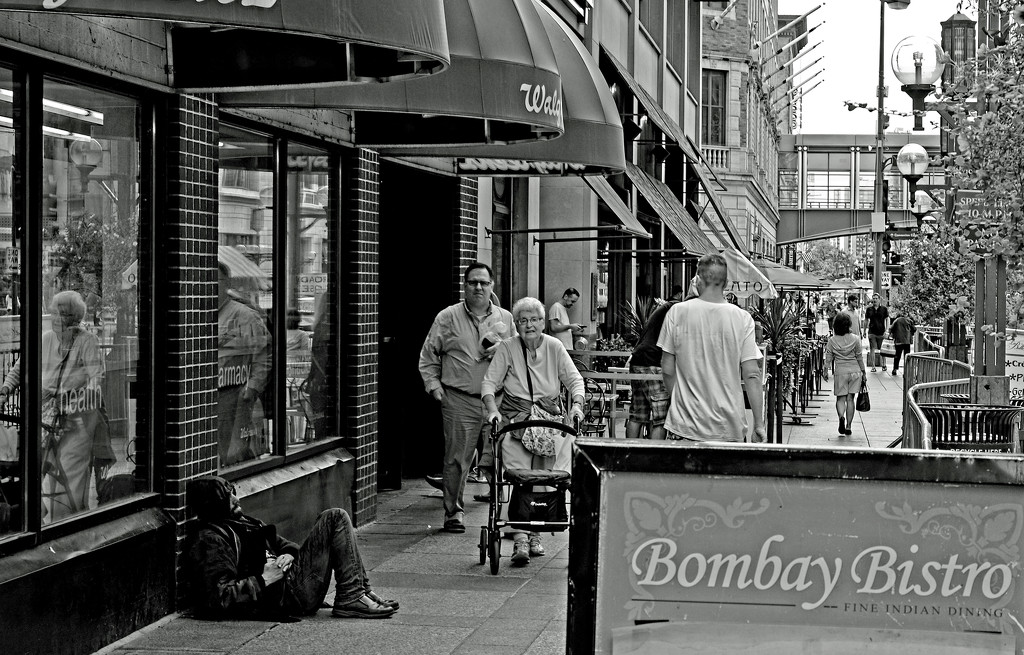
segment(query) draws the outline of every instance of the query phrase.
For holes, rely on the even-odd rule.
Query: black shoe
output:
[[[462,520],[456,517],[455,517],[444,520],[443,531],[451,533],[464,533],[466,530],[465,526]]]
[[[395,608],[382,605],[365,595],[362,595],[359,599],[343,605],[335,605],[332,614],[333,617],[342,618],[357,618],[376,619],[389,617],[395,613]]]
[[[491,494],[477,494],[473,496],[474,501],[485,503],[489,503],[491,500]]]
[[[845,417],[839,418],[839,423],[838,432],[840,436],[847,434],[845,424]]]
[[[438,475],[425,475],[425,481],[432,487],[439,490],[443,490],[443,483],[442,476]]]
[[[399,601],[390,599],[384,599],[371,590],[365,592],[370,599],[382,606],[386,607],[390,607],[396,610],[399,610]]]

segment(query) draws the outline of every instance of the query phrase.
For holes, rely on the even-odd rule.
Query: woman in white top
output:
[[[575,419],[583,420],[584,382],[562,343],[554,337],[543,334],[545,309],[538,299],[526,297],[513,304],[512,313],[519,335],[505,341],[495,351],[481,386],[481,396],[488,413],[488,422],[521,422],[529,419],[532,405],[536,403],[549,411],[559,406],[562,384],[568,389],[573,402],[569,415],[570,423]],[[540,457],[526,450],[518,438],[507,438],[502,441],[502,465],[508,469],[545,469],[570,470],[571,442],[564,443],[554,457]],[[514,533],[515,546],[511,562],[517,565],[527,565],[531,556],[545,555],[539,534]],[[500,409],[496,406],[495,393],[501,389],[505,391]]]

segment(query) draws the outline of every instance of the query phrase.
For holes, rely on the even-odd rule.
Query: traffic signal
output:
[[[887,213],[889,209],[889,180],[882,180],[882,211]],[[888,217],[886,219],[888,222]]]

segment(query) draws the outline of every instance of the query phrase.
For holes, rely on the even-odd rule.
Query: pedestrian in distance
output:
[[[895,319],[892,323],[889,330],[890,337],[893,339],[895,352],[893,365],[891,373],[893,376],[898,375],[898,370],[902,357],[909,354],[913,337],[916,331],[916,327],[912,320],[908,316],[904,315]]]
[[[496,306],[490,300],[493,278],[490,266],[477,262],[466,267],[464,274],[464,300],[448,307],[437,314],[421,349],[419,361],[419,370],[427,392],[441,405],[445,445],[442,475],[442,489],[444,513],[443,529],[448,532],[465,533],[463,496],[468,474],[482,440],[490,438],[487,417],[480,395],[481,385],[492,356],[502,341],[516,335],[512,315],[509,311]],[[484,448],[478,465],[483,472],[493,467],[489,448]]]
[[[559,339],[568,351],[573,349],[573,333],[582,331],[586,326],[579,323],[571,323],[567,312],[580,299],[580,292],[571,287],[565,290],[560,301],[552,304],[548,324],[548,333]]]
[[[661,362],[664,384],[670,395],[670,403],[665,425],[668,439],[693,441],[744,441],[746,425],[743,397],[745,393],[753,414],[752,442],[763,442],[766,437],[763,410],[763,390],[759,363],[762,356],[755,341],[755,323],[748,312],[725,301],[724,290],[728,277],[727,261],[718,253],[704,255],[698,262],[696,281],[698,297],[673,305],[666,316],[658,342],[663,352]]]
[[[388,618],[398,610],[399,602],[381,598],[372,589],[359,551],[353,526],[346,511],[337,507],[321,513],[303,543],[299,545],[279,535],[275,527],[243,513],[233,485],[221,477],[209,476],[190,481],[186,487],[186,500],[198,521],[187,545],[185,568],[190,581],[190,592],[195,614],[201,618],[224,619],[262,619],[288,621],[296,617],[315,614],[323,605],[333,575],[337,586],[331,615],[340,618]]]
[[[852,424],[856,408],[856,394],[866,386],[866,373],[861,343],[861,339],[851,331],[851,321],[848,313],[841,312],[836,316],[833,326],[834,335],[828,340],[825,351],[823,379],[828,381],[830,370],[834,367],[834,394],[836,398],[836,409],[839,420],[839,436],[852,436]]]
[[[664,426],[669,404],[669,394],[664,385],[661,364],[662,351],[657,344],[666,315],[673,305],[681,301],[683,293],[682,285],[675,285],[669,300],[657,308],[649,317],[629,358],[631,374],[656,374],[659,378],[650,380],[631,380],[632,391],[629,418],[626,427],[626,438],[645,438],[653,440],[665,440]]]
[[[887,308],[880,303],[880,295],[876,293],[872,295],[871,302],[865,312],[869,345],[869,361],[872,372],[876,372],[878,366],[882,367],[884,373],[885,367],[881,352],[882,343],[888,327],[889,314]]]
[[[847,298],[847,308],[837,312],[835,316],[841,314],[845,314],[849,316],[851,321],[849,332],[854,335],[859,339],[863,339],[864,332],[861,326],[859,311],[860,300],[857,294],[850,294]],[[833,333],[834,331],[834,317],[833,319]]]

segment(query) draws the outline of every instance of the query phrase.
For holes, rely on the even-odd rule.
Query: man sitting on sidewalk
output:
[[[301,547],[278,535],[275,527],[243,514],[232,484],[220,477],[211,476],[190,481],[187,486],[187,502],[198,518],[198,527],[186,552],[194,607],[198,616],[213,618],[267,618],[283,620],[293,616],[313,614],[322,607],[333,574],[337,582],[332,616],[345,618],[387,618],[398,610],[398,602],[381,598],[372,591],[359,553],[351,520],[343,509],[329,509],[321,513]]]

